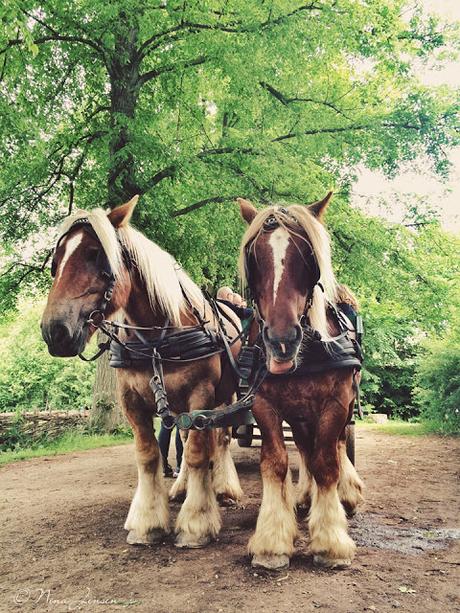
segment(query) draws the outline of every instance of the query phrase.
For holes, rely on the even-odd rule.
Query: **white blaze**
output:
[[[290,238],[288,231],[282,227],[278,227],[270,236],[269,243],[273,251],[274,272],[273,289],[273,304],[275,304],[279,285],[284,271],[284,264],[286,251],[289,244]]]
[[[66,241],[65,246],[65,251],[61,261],[59,267],[57,278],[58,281],[62,275],[65,266],[67,262],[72,254],[76,249],[82,240],[83,236],[83,230]]]

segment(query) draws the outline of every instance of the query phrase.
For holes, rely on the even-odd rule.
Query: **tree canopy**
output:
[[[458,142],[458,97],[443,88],[432,90],[422,86],[413,74],[412,61],[449,48],[455,30],[422,13],[414,2],[388,0],[232,1],[181,2],[121,0],[103,4],[95,0],[69,1],[8,0],[1,10],[0,75],[2,81],[0,197],[3,212],[0,229],[6,250],[20,264],[24,241],[54,225],[72,209],[117,204],[137,193],[145,196],[135,218],[139,226],[178,257],[202,281],[229,276],[239,235],[232,230],[238,216],[230,204],[240,194],[264,202],[280,200],[310,202],[331,186],[338,187],[345,201],[357,162],[394,174],[400,163],[425,153],[439,174],[447,171],[446,149]],[[8,276],[14,287],[21,275],[33,276],[34,268],[13,267]],[[50,245],[39,247],[34,265],[39,268]]]
[[[413,340],[421,334],[442,330],[458,297],[455,252],[459,243],[433,223],[413,231],[368,218],[350,206],[350,193],[358,163],[394,175],[402,163],[424,156],[429,166],[442,177],[448,173],[448,150],[460,142],[458,119],[460,94],[445,87],[429,88],[419,81],[414,67],[428,59],[441,62],[459,47],[458,27],[424,13],[418,0],[180,0],[115,0],[107,4],[93,0],[6,0],[0,8],[0,204],[1,208],[0,299],[3,308],[14,306],[18,290],[26,284],[40,291],[50,282],[45,270],[54,238],[51,229],[76,207],[114,206],[139,193],[142,197],[133,221],[142,231],[172,253],[199,282],[210,286],[236,280],[236,258],[242,227],[233,199],[242,195],[262,204],[279,201],[309,203],[334,186],[336,195],[327,218],[334,242],[334,261],[339,278],[356,289],[365,306],[368,323],[369,363],[368,392],[374,406],[383,403],[382,368],[400,368],[413,358]]]

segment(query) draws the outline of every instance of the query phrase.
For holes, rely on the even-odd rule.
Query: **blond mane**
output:
[[[327,301],[335,302],[337,284],[332,268],[330,242],[329,234],[325,228],[308,209],[308,207],[300,205],[291,205],[286,209],[293,217],[283,212],[279,206],[269,207],[259,212],[247,229],[242,240],[239,261],[239,268],[243,286],[247,285],[245,261],[247,247],[252,250],[263,229],[264,224],[268,217],[274,216],[280,225],[290,233],[302,238],[306,235],[316,257],[320,272],[320,281],[324,289],[324,293],[317,285],[314,289],[312,305],[309,311],[310,325],[317,330],[325,340],[329,338],[329,333],[326,314],[327,310]]]
[[[78,210],[70,217],[65,220],[60,229],[59,236],[65,234],[76,220],[87,219],[97,236],[107,257],[115,279],[119,279],[124,269],[122,253],[122,246],[126,249],[137,268],[145,284],[150,304],[154,310],[160,310],[170,320],[171,324],[177,326],[181,326],[181,314],[187,311],[188,305],[184,297],[184,291],[192,304],[202,312],[205,299],[200,289],[181,268],[173,257],[130,225],[123,227],[116,231],[110,222],[105,211],[98,208],[90,211]]]

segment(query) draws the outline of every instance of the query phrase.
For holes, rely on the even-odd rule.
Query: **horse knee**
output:
[[[188,467],[194,469],[203,469],[209,467],[210,453],[210,444],[209,438],[206,433],[191,431],[186,445],[184,451],[184,457]]]
[[[321,453],[312,459],[310,470],[318,486],[322,488],[328,488],[339,481],[339,468],[338,459],[336,454]]]
[[[261,463],[261,471],[263,475],[269,476],[273,479],[282,482],[284,482],[287,476],[288,470],[288,456],[285,450],[284,453],[280,453],[275,456],[268,458],[262,458]]]

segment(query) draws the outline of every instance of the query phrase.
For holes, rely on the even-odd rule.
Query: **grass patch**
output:
[[[361,423],[358,419],[355,424],[359,425],[364,425],[371,430],[388,434],[410,436],[420,436],[432,434],[444,435],[454,435],[457,433],[447,432],[443,429],[443,424],[433,421],[408,422],[397,420],[390,420],[384,424],[379,424],[366,420]]]
[[[23,460],[39,457],[52,456],[78,451],[82,451],[97,448],[125,444],[132,441],[132,437],[129,432],[125,432],[114,434],[88,434],[70,431],[52,441],[43,444],[39,446],[9,451],[0,452],[0,465]]]

